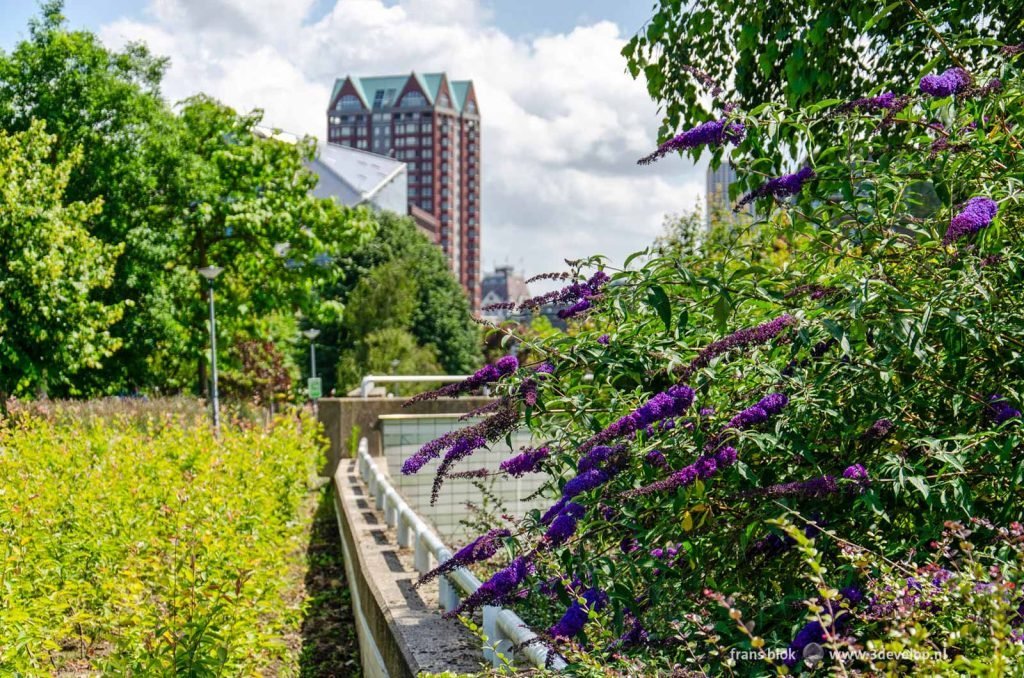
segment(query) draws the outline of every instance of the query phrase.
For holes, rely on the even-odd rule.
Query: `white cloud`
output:
[[[172,58],[164,92],[173,101],[202,90],[241,110],[260,108],[266,112],[265,123],[293,132],[324,136],[327,99],[334,79],[347,74],[369,75],[446,70],[452,78],[475,80],[483,121],[483,266],[486,271],[496,263],[522,264],[530,274],[563,268],[561,260],[600,252],[620,261],[627,253],[646,246],[658,232],[663,214],[693,208],[703,187],[703,169],[672,157],[653,167],[637,167],[634,161],[654,147],[658,115],[642,84],[629,78],[619,51],[627,38],[612,22],[596,22],[565,33],[517,40],[499,30],[477,0],[403,0],[397,4],[374,0],[338,0],[320,20],[307,21],[314,0],[151,0],[149,22],[120,21],[101,28],[100,35],[110,45],[143,39],[155,52]]]

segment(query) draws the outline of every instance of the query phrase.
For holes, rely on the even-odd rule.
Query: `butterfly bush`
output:
[[[544,482],[508,536],[481,542],[494,546],[484,587],[464,601],[457,615],[494,603],[512,606],[556,653],[599,674],[670,675],[684,666],[698,675],[765,675],[806,670],[801,656],[811,642],[822,646],[827,673],[874,676],[881,670],[868,656],[844,656],[835,649],[881,647],[893,636],[918,648],[956,638],[955,655],[907,660],[901,669],[921,675],[953,675],[999,663],[1010,676],[1024,671],[1024,601],[1019,564],[1023,529],[1020,405],[1024,398],[1024,232],[1022,216],[1024,95],[1018,50],[984,43],[954,59],[906,85],[879,83],[862,95],[794,111],[777,102],[750,112],[723,105],[715,120],[668,136],[643,162],[673,163],[677,153],[709,152],[737,169],[740,195],[783,199],[757,201],[757,217],[711,223],[696,246],[652,247],[620,264],[598,257],[576,261],[562,288],[520,304],[525,313],[555,301],[567,311],[568,332],[522,339],[547,372],[506,362],[480,371],[465,388],[487,383],[499,397],[486,419],[426,444],[402,468],[415,473],[439,458],[442,479],[455,463],[520,426],[531,431],[533,448],[511,453],[494,474],[497,483],[532,472]],[[777,142],[781,127],[800,134],[798,157]],[[775,651],[749,665],[729,659],[732,651]],[[948,137],[964,148],[932,152],[936,139]],[[573,581],[565,592],[541,584]],[[696,72],[675,75],[702,84]],[[984,51],[977,64],[960,61]]]

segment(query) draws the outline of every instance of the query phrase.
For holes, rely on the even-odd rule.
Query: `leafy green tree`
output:
[[[325,375],[340,374],[338,347],[354,347],[363,336],[383,327],[401,327],[409,332],[420,346],[431,348],[445,373],[461,374],[473,371],[481,362],[480,332],[473,320],[465,293],[455,279],[441,250],[420,232],[411,219],[383,211],[375,216],[380,225],[376,236],[336,260],[336,279],[322,289],[322,298],[346,306],[344,321],[323,324],[324,332],[320,344],[324,347]],[[375,309],[378,302],[386,312],[377,313]],[[351,386],[338,383],[339,390]]]
[[[664,120],[660,135],[665,138],[682,126],[692,126],[713,117],[704,87],[691,68],[706,74],[724,89],[720,98],[750,109],[768,101],[798,107],[830,99],[850,99],[867,95],[881,81],[898,90],[911,88],[922,71],[968,64],[974,69],[991,67],[995,44],[1020,42],[1024,7],[1011,0],[948,2],[937,0],[883,2],[879,0],[802,1],[681,0],[661,0],[655,4],[653,16],[622,50],[633,78],[644,74],[650,95],[663,106]],[[967,34],[975,39],[955,41],[959,34]],[[942,34],[931,26],[942,26]]]
[[[316,294],[335,275],[330,264],[374,230],[366,210],[350,210],[308,195],[316,177],[304,167],[316,148],[309,138],[292,144],[270,138],[259,129],[260,112],[240,114],[202,94],[184,101],[177,115],[159,95],[166,63],[137,44],[119,52],[106,49],[92,33],[66,29],[60,0],[52,0],[43,4],[41,17],[31,23],[29,38],[8,54],[0,54],[0,129],[19,131],[42,119],[57,137],[53,155],[62,160],[81,150],[83,161],[73,165],[67,187],[68,200],[90,203],[102,198],[103,210],[89,221],[90,233],[106,244],[124,244],[111,284],[102,291],[103,302],[124,308],[123,316],[110,330],[116,352],[75,379],[78,392],[112,392],[135,386],[178,390],[202,383],[206,347],[205,290],[195,269],[212,263],[226,269],[217,282],[219,296],[218,319],[226,336],[251,339],[255,320],[274,314],[338,315],[331,302]]]
[[[52,159],[55,136],[46,134],[43,123],[35,122],[25,131],[12,134],[0,130],[0,409],[9,395],[24,395],[34,391],[44,394],[53,386],[72,384],[72,377],[83,368],[95,366],[117,346],[108,329],[121,313],[121,307],[106,305],[96,294],[111,283],[114,261],[121,247],[108,246],[89,235],[88,224],[103,208],[99,199],[87,203],[65,201],[65,191],[75,163],[81,161],[81,153],[74,153],[56,162]]]
[[[427,375],[443,373],[436,351],[432,346],[422,346],[408,330],[392,326],[376,330],[362,337],[356,349],[343,352],[338,365],[338,384],[341,388],[341,395],[356,387],[365,374],[406,374]],[[421,384],[396,384],[390,390],[400,395],[410,395],[423,389]]]

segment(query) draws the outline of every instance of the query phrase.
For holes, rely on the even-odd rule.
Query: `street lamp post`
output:
[[[209,326],[211,351],[211,393],[212,415],[214,430],[219,434],[219,407],[216,342],[215,308],[214,293],[214,280],[224,269],[214,266],[207,266],[197,270],[209,283],[208,287],[210,322]]]
[[[311,362],[311,378],[316,378],[316,372],[315,339],[320,335],[320,329],[312,328],[302,332],[303,335],[310,340]]]

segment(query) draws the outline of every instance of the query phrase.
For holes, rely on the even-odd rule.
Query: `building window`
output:
[[[368,144],[366,140],[362,139],[357,141],[357,147],[360,149],[367,149]]]
[[[342,126],[340,129],[340,134],[344,136],[348,136],[352,134],[352,127],[350,126]]]
[[[422,190],[422,195],[426,197],[431,197],[432,195],[432,187],[430,186],[425,186]]]
[[[428,148],[422,150],[422,156],[424,159],[428,159],[432,158],[432,149]]]
[[[477,109],[476,105],[473,101],[469,101],[466,106],[466,112],[473,114],[476,113]]]
[[[402,99],[400,105],[406,107],[422,107],[426,106],[426,100],[420,92],[413,91],[407,93]]]
[[[418,189],[415,187],[409,187],[408,190],[408,195],[411,197],[416,197],[418,193]]]
[[[421,203],[421,208],[427,211],[433,211],[433,205],[432,200],[424,199]]]
[[[355,95],[344,95],[337,103],[336,110],[349,110],[362,108],[360,100]]]
[[[358,136],[363,137],[367,136],[367,128],[364,126],[360,126],[356,128],[357,134]]]
[[[432,123],[430,122],[425,122],[421,124],[421,130],[423,133],[427,133],[431,132],[432,127]]]
[[[448,108],[451,106],[449,96],[448,98],[447,94],[442,93],[439,97],[437,102],[439,107]]]

